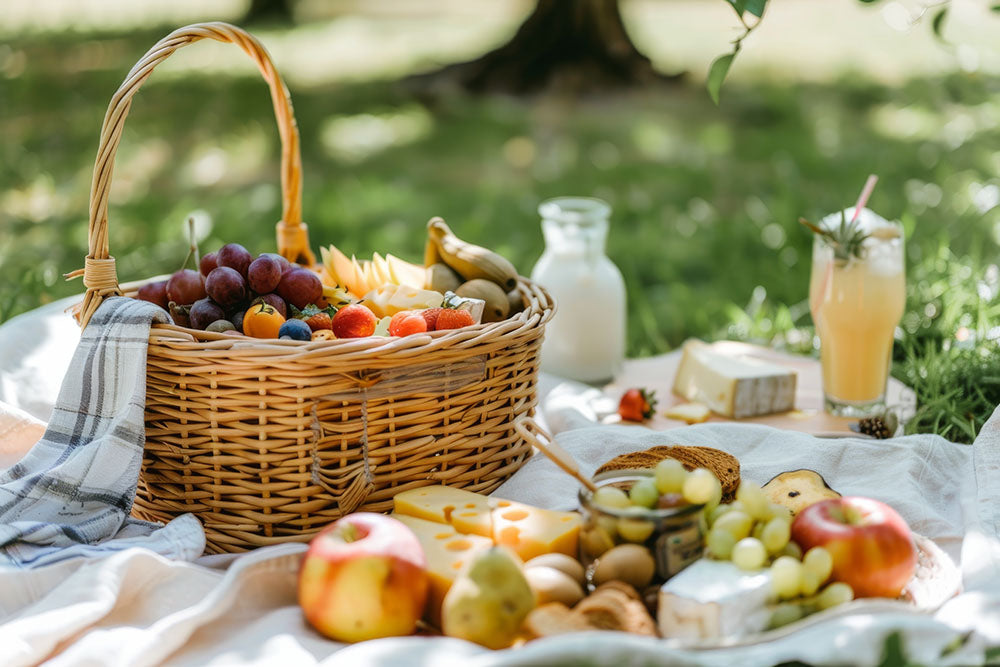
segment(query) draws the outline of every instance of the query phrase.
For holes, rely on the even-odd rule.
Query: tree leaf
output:
[[[737,14],[737,15],[742,17],[743,14],[746,9],[745,5],[746,5],[747,0],[727,0],[728,3],[733,7]],[[749,0],[752,2],[755,0]]]
[[[1000,4],[996,4],[996,5],[991,6],[990,9],[992,12],[996,12],[1000,13]]]
[[[719,106],[719,96],[722,84],[729,70],[736,53],[731,53],[720,56],[713,61],[710,68],[707,79],[706,84],[709,93],[714,103]]]
[[[948,13],[948,7],[943,7],[935,14],[932,20],[932,29],[934,34],[939,40],[944,41],[944,38],[942,32],[944,23]]]
[[[761,18],[766,7],[767,0],[745,0],[745,10],[755,16]]]

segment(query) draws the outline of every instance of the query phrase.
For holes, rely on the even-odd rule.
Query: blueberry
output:
[[[311,340],[312,333],[310,327],[303,320],[297,319],[291,319],[282,324],[279,330],[279,338],[288,337],[294,340],[306,341]]]

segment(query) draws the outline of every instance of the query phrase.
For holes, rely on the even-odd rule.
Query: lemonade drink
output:
[[[903,313],[905,302],[905,284],[902,228],[899,224],[888,222],[866,208],[858,216],[859,228],[869,235],[861,244],[860,256],[838,257],[834,247],[826,238],[817,235],[814,241],[812,270],[810,284],[810,309],[820,341],[823,388],[827,410],[835,414],[859,416],[872,413],[884,404],[895,329]],[[839,212],[823,220],[820,225],[828,230],[841,223]],[[851,220],[854,208],[845,211],[846,219]]]

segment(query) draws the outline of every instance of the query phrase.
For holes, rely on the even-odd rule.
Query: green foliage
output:
[[[710,67],[706,83],[710,96],[715,104],[719,105],[719,96],[722,84],[727,74],[735,56],[735,53],[731,53],[720,56],[714,60]]]
[[[807,297],[812,236],[796,222],[800,215],[814,220],[850,205],[868,173],[882,177],[869,205],[887,218],[902,220],[907,235],[909,296],[896,351],[896,375],[919,373],[921,359],[941,366],[961,350],[952,341],[963,326],[981,346],[1000,319],[996,294],[1000,208],[987,208],[990,188],[999,186],[995,146],[1000,145],[1000,79],[955,73],[885,86],[855,74],[831,84],[756,81],[726,87],[726,105],[718,109],[697,85],[652,90],[569,104],[565,100],[443,97],[427,104],[389,81],[290,88],[303,141],[305,215],[314,248],[329,242],[364,257],[374,250],[420,261],[427,218],[440,214],[462,238],[497,249],[526,274],[543,250],[536,205],[547,197],[575,194],[605,198],[614,208],[608,253],[625,274],[629,301],[628,352],[632,357],[666,352],[690,336],[751,339],[809,353],[813,348]],[[122,282],[178,269],[188,250],[185,221],[193,211],[202,210],[202,253],[237,240],[253,252],[274,250],[274,222],[280,217],[278,142],[266,86],[250,65],[230,72],[156,71],[136,97],[124,130],[110,206],[110,244]],[[159,29],[107,39],[86,32],[15,38],[4,44],[32,64],[18,77],[0,79],[0,135],[18,139],[0,143],[0,238],[16,241],[0,244],[0,321],[83,288],[59,276],[81,266],[87,250],[86,212],[98,132],[109,100],[131,65],[164,31]],[[940,428],[954,438],[969,435],[945,416],[971,414],[979,425],[993,408],[975,395],[924,414],[913,428]],[[84,69],[66,55],[83,51],[96,58]],[[983,389],[987,401],[1000,402],[991,385]]]

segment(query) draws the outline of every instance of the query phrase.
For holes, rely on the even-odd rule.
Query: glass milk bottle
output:
[[[557,308],[554,316],[547,326],[541,352],[541,370],[566,378],[593,383],[610,381],[621,369],[625,353],[626,295],[623,275],[605,254],[605,244],[609,226],[610,206],[597,198],[561,197],[545,201],[539,207],[545,244],[545,251],[532,270],[531,279],[546,288],[555,299]]]

